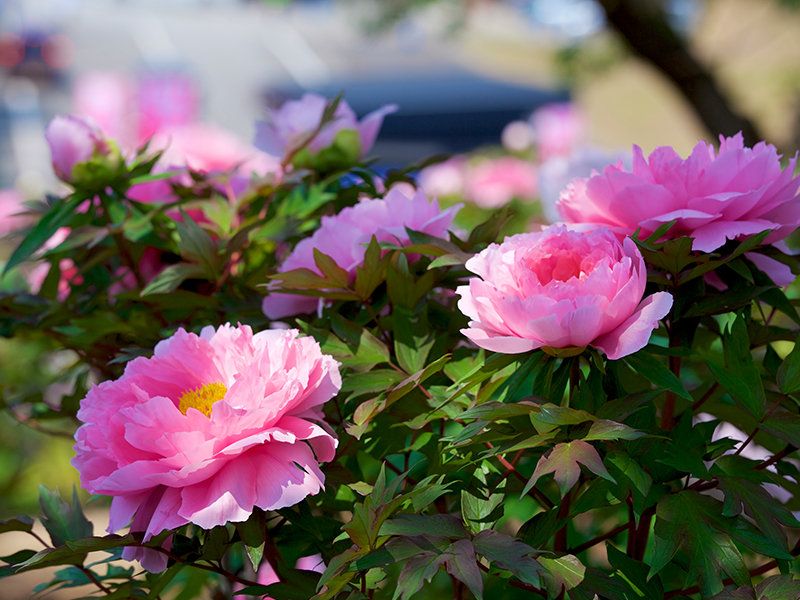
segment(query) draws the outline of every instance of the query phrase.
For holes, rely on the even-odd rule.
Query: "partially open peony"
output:
[[[307,141],[313,134],[313,138],[308,144],[308,150],[314,154],[332,145],[337,135],[343,131],[354,131],[357,135],[360,157],[368,153],[374,144],[385,117],[398,109],[395,105],[387,105],[368,114],[359,121],[355,113],[345,100],[340,100],[332,120],[326,124],[318,131],[328,102],[323,96],[307,93],[297,100],[290,100],[269,114],[266,120],[258,124],[255,144],[264,151],[277,156],[285,156]]]
[[[404,245],[409,243],[407,229],[423,232],[436,237],[446,238],[454,217],[460,206],[455,206],[445,210],[439,208],[438,202],[429,200],[421,190],[411,195],[401,188],[395,187],[388,191],[383,199],[365,199],[354,206],[345,208],[336,215],[322,218],[321,226],[313,235],[299,242],[279,268],[280,273],[303,268],[319,273],[314,258],[315,249],[329,256],[343,269],[354,276],[357,267],[363,262],[367,246],[374,235],[378,241]],[[319,304],[318,298],[291,294],[271,293],[263,301],[263,311],[271,320],[293,315],[313,312]]]
[[[78,416],[83,423],[76,433],[74,466],[79,470],[83,487],[92,493],[112,496],[109,531],[115,531],[130,524],[132,532],[143,532],[145,541],[162,531],[192,523],[204,528],[246,520],[255,508],[271,510],[293,505],[323,489],[324,477],[318,464],[333,459],[337,441],[323,423],[322,405],[337,393],[342,383],[335,359],[323,354],[313,338],[299,337],[297,330],[270,330],[254,334],[249,327],[224,325],[216,329],[206,326],[199,335],[180,330],[156,346],[153,358],[137,358],[128,364],[121,378],[94,386],[82,401]],[[125,557],[140,560],[145,568],[155,572],[164,568],[167,560],[158,551],[127,547]]]
[[[764,242],[774,243],[783,239],[800,225],[800,202],[797,197],[800,178],[794,176],[796,157],[791,160],[786,168],[782,168],[779,154],[774,146],[761,142],[750,148],[744,146],[742,135],[721,139],[719,151],[706,142],[698,143],[688,158],[683,159],[670,147],[659,147],[646,158],[639,146],[634,146],[632,168],[628,169],[619,164],[606,167],[602,172],[586,179],[575,180],[562,194],[558,204],[561,216],[566,222],[601,224],[628,236],[639,228],[645,236],[674,219],[677,223],[668,234],[672,236],[688,235],[693,238],[693,250],[709,252],[721,247],[728,240],[772,230]]]
[[[540,348],[557,349],[595,347],[612,359],[617,359],[637,351],[646,345],[652,332],[672,307],[672,296],[664,291],[643,298],[646,281],[645,263],[634,242],[628,238],[620,242],[612,231],[597,229],[583,233],[569,230],[563,226],[552,226],[540,232],[510,236],[501,244],[493,244],[466,262],[466,268],[479,276],[470,279],[468,285],[458,287],[460,310],[470,318],[469,327],[461,331],[478,346],[499,353],[521,353]]]

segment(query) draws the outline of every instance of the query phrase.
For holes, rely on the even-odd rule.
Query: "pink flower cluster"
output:
[[[470,318],[469,327],[461,331],[479,347],[502,353],[520,353],[540,348],[575,348],[579,351],[588,346],[598,348],[611,359],[618,359],[646,346],[652,331],[671,308],[672,296],[661,291],[642,300],[646,283],[646,271],[643,259],[635,244],[627,238],[620,242],[611,231],[600,229],[583,233],[569,230],[563,226],[553,226],[541,232],[511,236],[501,244],[494,244],[466,262],[466,267],[478,276],[457,289],[460,310]]]
[[[270,330],[254,334],[248,326],[206,328],[198,335],[181,330],[157,345],[153,357],[132,360],[119,379],[98,384],[82,402],[78,417],[84,424],[76,431],[74,466],[79,470],[83,487],[90,492],[113,496],[109,532],[130,525],[132,531],[143,533],[145,541],[163,531],[191,523],[206,528],[247,519],[255,507],[272,510],[292,505],[321,490],[325,480],[318,463],[331,461],[338,442],[323,423],[322,405],[337,393],[341,385],[337,361],[322,352],[314,339],[298,336],[297,330]],[[166,566],[164,555],[151,550],[127,547],[125,557],[140,560],[147,570],[158,571]]]
[[[366,199],[351,207],[347,207],[334,216],[323,217],[320,227],[312,236],[300,241],[279,268],[280,273],[298,269],[307,269],[321,274],[315,263],[314,249],[329,256],[352,276],[364,259],[366,248],[374,235],[378,241],[404,245],[410,243],[406,229],[418,231],[437,237],[445,238],[459,205],[442,211],[436,201],[431,201],[420,190],[412,195],[400,188],[393,188],[387,192],[383,199]],[[318,306],[318,300],[312,297],[280,293],[271,293],[263,300],[263,310],[270,319],[277,319],[297,314],[313,312]]]

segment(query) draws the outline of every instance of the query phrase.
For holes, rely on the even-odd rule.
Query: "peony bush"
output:
[[[784,160],[770,144],[746,147],[739,136],[721,139],[719,149],[702,141],[686,159],[667,147],[613,158],[581,147],[581,119],[571,106],[555,106],[506,130],[509,154],[481,164],[465,158],[380,171],[368,159],[382,120],[396,107],[381,108],[359,121],[345,102],[308,95],[273,112],[260,127],[254,146],[207,124],[164,130],[137,149],[113,141],[96,124],[76,116],[58,117],[47,130],[54,171],[64,184],[62,193],[25,203],[12,192],[3,192],[1,229],[8,251],[0,291],[0,333],[30,361],[29,372],[0,384],[4,409],[22,426],[75,437],[72,461],[82,487],[68,499],[43,486],[39,523],[24,515],[0,521],[0,534],[28,535],[26,547],[1,558],[0,578],[34,570],[41,578],[37,591],[65,588],[79,597],[340,599],[539,598],[582,600],[691,598],[795,600],[800,597],[800,462],[800,321],[794,236],[800,220],[796,159]]]

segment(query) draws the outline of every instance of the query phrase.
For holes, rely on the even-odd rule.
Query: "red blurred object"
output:
[[[0,34],[0,67],[13,75],[23,76],[33,78],[57,78],[70,63],[72,59],[72,43],[65,35],[52,31],[36,29],[28,29],[23,31]]]

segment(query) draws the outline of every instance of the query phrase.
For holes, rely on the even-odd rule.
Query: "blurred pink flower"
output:
[[[189,125],[197,121],[199,112],[199,98],[195,82],[188,76],[182,73],[171,72],[149,73],[140,79],[137,84],[138,134],[138,143],[142,143],[161,132]]]
[[[537,191],[537,174],[535,166],[530,162],[511,157],[503,157],[494,159],[486,159],[477,164],[467,166],[466,176],[465,198],[484,208],[495,208],[506,204],[515,199],[529,200],[536,197]]]
[[[151,148],[164,152],[155,171],[162,172],[175,170],[179,172],[174,178],[143,183],[134,186],[127,192],[130,198],[143,202],[167,202],[175,200],[170,181],[191,185],[191,180],[184,172],[184,168],[212,175],[230,175],[228,182],[234,196],[243,193],[253,176],[265,177],[270,175],[280,180],[281,170],[279,160],[243,142],[226,130],[208,124],[193,124],[187,126],[165,130],[157,134],[151,141]]]
[[[111,72],[90,72],[78,77],[73,88],[73,113],[90,118],[110,137],[116,140],[124,147],[132,147],[136,145],[135,134],[136,109],[134,102],[134,94],[132,85],[124,76]]]
[[[324,477],[318,464],[334,459],[337,440],[324,425],[322,407],[342,386],[336,360],[322,353],[314,338],[298,336],[297,330],[269,330],[254,334],[248,326],[205,327],[199,336],[181,329],[156,346],[153,358],[138,358],[129,362],[121,378],[94,386],[81,403],[78,417],[84,424],[76,431],[74,466],[78,469],[83,487],[91,493],[112,496],[109,531],[116,531],[130,523],[132,531],[143,532],[145,541],[162,531],[192,523],[205,529],[247,519],[255,507],[270,511],[293,505],[323,489]],[[160,571],[166,567],[166,558],[156,551],[126,547],[126,559],[138,559],[147,570]]]
[[[320,95],[306,93],[298,100],[287,101],[279,108],[271,112],[266,120],[257,124],[256,145],[269,154],[283,157],[304,142],[320,125],[328,100]],[[367,154],[374,144],[385,117],[398,109],[395,105],[388,105],[372,112],[359,121],[355,113],[345,100],[341,100],[332,120],[317,133],[307,147],[312,152],[318,152],[330,146],[339,132],[345,130],[357,131],[360,142],[360,156]]]
[[[62,115],[54,117],[46,128],[45,136],[50,148],[52,163],[56,175],[63,181],[68,182],[72,180],[74,167],[78,164],[87,161],[94,156],[108,153],[110,148],[108,141],[102,131],[91,119],[79,117],[74,115]]]
[[[420,188],[427,194],[432,197],[458,196],[464,194],[465,184],[465,158],[455,157],[446,161],[427,167],[420,172],[418,179]]]
[[[4,236],[16,231],[30,222],[31,218],[23,214],[25,210],[22,197],[16,190],[10,189],[0,190],[0,236]]]
[[[531,117],[531,125],[533,129],[534,141],[537,146],[540,159],[545,160],[554,156],[565,156],[570,154],[582,143],[585,133],[585,122],[583,116],[575,105],[571,103],[556,103],[546,105],[535,111]]]
[[[438,237],[446,238],[454,217],[460,206],[455,206],[445,210],[439,208],[438,202],[429,200],[422,191],[418,191],[412,196],[397,188],[392,188],[383,199],[368,199],[346,208],[336,215],[323,217],[319,229],[311,236],[300,241],[279,269],[279,273],[304,268],[319,273],[314,260],[315,249],[329,256],[352,276],[363,261],[366,248],[373,235],[381,242],[389,242],[401,245],[409,244],[409,239],[406,228]],[[313,297],[279,293],[271,293],[263,300],[263,310],[271,320],[298,314],[312,312],[319,306],[319,300]]]
[[[592,346],[602,351],[612,360],[628,355],[644,347],[658,323],[670,310],[673,300],[669,293],[659,292],[642,299],[647,281],[644,261],[634,242],[628,238],[620,242],[613,232],[602,228],[582,233],[556,225],[535,233],[521,234],[509,237],[501,244],[493,244],[466,262],[467,269],[478,275],[457,289],[459,309],[470,319],[469,327],[461,331],[478,346],[496,352],[514,354],[541,348],[582,348]]]
[[[646,158],[639,146],[634,146],[632,167],[629,171],[620,165],[611,165],[592,177],[576,180],[564,191],[558,204],[561,215],[567,222],[605,225],[622,234],[630,235],[639,227],[646,236],[663,224],[675,220],[677,224],[668,232],[669,236],[687,235],[694,238],[693,250],[709,253],[722,246],[726,241],[771,230],[765,242],[769,244],[783,239],[800,225],[800,203],[797,198],[800,177],[793,177],[797,157],[790,160],[786,168],[781,167],[780,156],[774,146],[761,142],[750,148],[744,146],[742,135],[721,139],[719,151],[706,142],[698,143],[688,158],[683,159],[670,147],[659,147]]]

